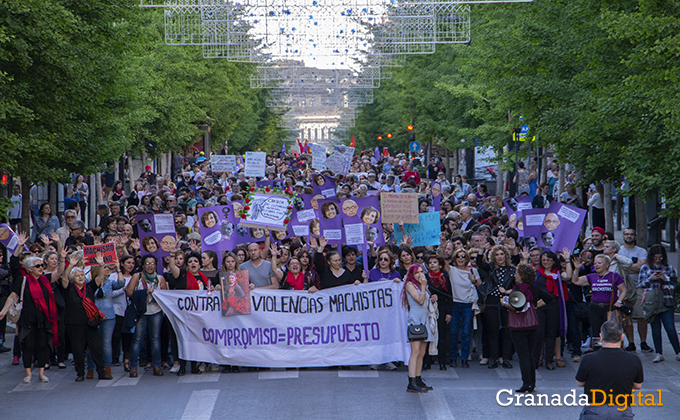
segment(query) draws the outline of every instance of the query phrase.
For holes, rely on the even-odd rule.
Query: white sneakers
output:
[[[387,370],[397,370],[397,366],[392,363],[393,362],[389,362],[385,364]]]
[[[30,384],[31,382],[31,376],[25,376],[23,380],[23,383],[26,384]]]
[[[589,348],[591,344],[591,337],[588,337],[584,344],[580,347],[583,348]]]
[[[43,375],[44,376],[39,377],[39,382],[43,383],[47,383],[49,382],[49,378],[48,377]]]
[[[482,358],[479,363],[481,365],[488,365],[489,363],[489,359],[487,358]]]
[[[179,363],[176,363],[175,365],[174,363],[169,372],[172,373],[177,373],[179,371],[180,367]]]
[[[661,354],[656,354],[655,358],[653,359],[653,363],[657,363],[661,362],[665,360],[664,356]],[[676,358],[677,360],[677,355]],[[679,358],[678,360],[680,360]]]

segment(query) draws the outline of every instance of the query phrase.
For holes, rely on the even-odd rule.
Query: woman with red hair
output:
[[[408,364],[409,384],[407,388],[407,392],[425,393],[433,388],[425,384],[421,378],[421,374],[423,359],[427,345],[426,343],[432,341],[433,335],[429,328],[429,321],[428,304],[430,300],[437,301],[436,296],[431,296],[428,290],[427,283],[427,279],[421,266],[414,264],[409,268],[402,291],[402,304],[408,308],[408,325],[423,325],[428,326],[427,331],[427,337],[423,339],[410,341],[411,353]]]

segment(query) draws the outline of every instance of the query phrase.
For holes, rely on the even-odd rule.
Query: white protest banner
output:
[[[177,336],[180,358],[187,360],[199,360],[212,363],[242,366],[277,367],[301,367],[380,364],[392,361],[407,361],[410,354],[406,334],[406,312],[401,302],[401,285],[393,282],[376,282],[357,286],[343,286],[324,290],[311,294],[306,291],[255,289],[251,291],[251,314],[222,317],[220,294],[205,291],[155,290],[154,297],[169,319]]]
[[[215,172],[235,172],[238,168],[235,155],[211,155],[211,169]]]
[[[266,161],[266,152],[246,152],[245,163],[245,170],[244,175],[247,177],[265,177]]]
[[[343,154],[336,151],[331,156],[326,159],[325,164],[326,168],[336,174],[345,174],[348,172],[343,172],[344,166],[344,162],[346,159]]]
[[[326,147],[321,145],[310,143],[309,145],[311,149],[312,153],[312,168],[318,170],[325,170],[326,168],[325,164],[326,158]]]

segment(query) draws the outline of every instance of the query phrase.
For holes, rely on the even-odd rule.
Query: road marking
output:
[[[125,372],[122,372],[122,375],[118,374],[114,372],[112,376],[115,377],[111,380],[98,380],[98,381],[95,387],[108,387],[112,386],[121,379],[128,377],[129,379],[129,373]]]
[[[177,383],[205,383],[218,382],[221,374],[219,373],[204,373],[199,375],[187,375],[183,376],[178,379]]]
[[[336,373],[338,373],[338,378],[379,378],[379,372],[371,370],[365,371],[340,370]]]
[[[299,376],[299,370],[286,370],[284,371],[267,371],[259,372],[258,379],[297,379]]]
[[[37,375],[34,375],[30,384],[24,384],[22,378],[22,382],[13,389],[12,392],[40,391],[48,391],[56,388],[57,384],[50,379],[51,382],[46,383],[42,383],[38,382],[38,378]]]
[[[459,376],[454,368],[448,367],[446,371],[431,370],[423,372],[422,376],[426,378],[447,379],[459,379]]]
[[[208,390],[203,390],[193,391],[191,396],[185,408],[182,418],[182,420],[208,420],[211,418],[213,409],[217,398],[220,391],[216,389],[210,389]]]
[[[436,389],[427,393],[420,394],[420,399],[424,409],[427,419],[432,420],[455,420],[455,419],[450,410],[450,408],[443,394],[438,390]]]
[[[131,378],[129,377],[129,373],[125,373],[123,377],[122,377],[111,386],[117,387],[120,386],[132,386],[137,385],[137,384],[144,374],[144,370],[143,369],[139,371],[138,372],[138,377],[136,378]]]

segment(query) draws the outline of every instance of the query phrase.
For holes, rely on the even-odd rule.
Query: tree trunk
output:
[[[564,164],[560,164],[559,167],[558,189],[555,199],[559,200],[559,198],[564,191],[565,191],[565,187],[566,169]]]
[[[30,228],[32,211],[30,194],[31,182],[25,177],[21,177],[22,197],[22,210],[21,231],[29,234]]]
[[[645,211],[645,205],[643,199],[636,195],[634,203],[635,209],[635,216],[636,220],[635,227],[637,239],[637,245],[644,248],[647,248],[647,239],[648,235],[647,228],[647,223]]]
[[[501,169],[503,153],[501,148],[498,152],[498,163],[496,171],[497,176],[496,185],[496,196],[503,198],[505,190],[504,178],[503,173]]]
[[[612,191],[610,182],[606,182],[603,184],[604,190],[604,195],[602,198],[604,202],[605,216],[605,231],[614,233],[614,224],[612,202]]]

